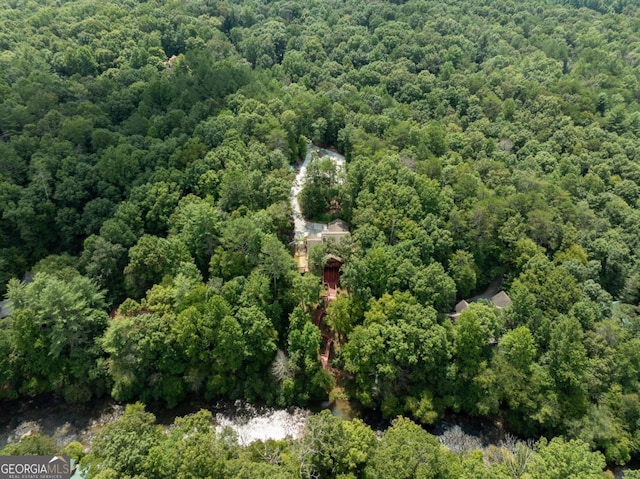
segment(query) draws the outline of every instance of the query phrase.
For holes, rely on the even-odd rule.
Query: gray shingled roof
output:
[[[496,307],[500,308],[504,308],[511,305],[512,304],[512,300],[510,298],[504,291],[500,291],[492,297],[491,296],[491,301]]]
[[[465,310],[469,308],[469,304],[466,300],[462,299],[459,303],[456,304],[455,309],[454,308],[455,313],[461,313]]]
[[[337,219],[332,221],[328,224],[327,229],[326,231],[333,232],[348,232],[349,228],[348,223],[340,219]]]

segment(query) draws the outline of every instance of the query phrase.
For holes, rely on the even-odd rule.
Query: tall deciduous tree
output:
[[[457,467],[457,459],[452,453],[448,453],[433,436],[407,418],[398,417],[384,434],[372,459],[365,469],[365,476],[378,479],[389,479],[393,478],[402,479],[435,477],[448,478],[454,478],[459,471]]]
[[[344,346],[345,369],[354,374],[359,398],[367,405],[382,404],[384,414],[393,415],[402,410],[403,406],[398,399],[415,394],[416,397],[438,385],[449,354],[449,347],[444,328],[435,322],[436,312],[431,308],[422,306],[408,293],[395,292],[393,296],[387,294],[378,300],[373,301],[365,317],[364,325],[355,327],[351,333],[349,342]]]
[[[277,288],[279,280],[287,278],[295,269],[295,262],[282,243],[273,235],[266,235],[262,241],[260,260],[260,268],[271,278],[273,287],[274,297],[277,297]]]
[[[129,251],[129,262],[125,269],[125,284],[129,293],[136,298],[141,297],[152,285],[160,282],[164,275],[176,274],[182,262],[193,262],[185,245],[177,238],[165,239],[150,235],[143,235]]]
[[[146,460],[149,452],[162,441],[162,431],[155,423],[155,415],[146,412],[142,403],[126,405],[124,415],[114,422],[108,425],[98,433],[92,444],[92,452],[89,458],[89,477],[98,477],[101,471],[109,469],[114,471],[119,477],[144,477]]]
[[[76,273],[64,278],[59,278],[47,273],[37,273],[29,285],[15,280],[10,281],[7,296],[14,310],[11,316],[16,358],[21,380],[21,391],[30,394],[52,392],[64,395],[67,400],[75,402],[88,400],[105,387],[103,372],[99,363],[101,352],[96,343],[107,327],[107,316],[103,293],[88,279]]]
[[[222,214],[209,203],[194,196],[188,196],[182,199],[171,218],[170,235],[177,236],[186,247],[203,275],[208,275],[210,259],[219,243],[222,225]]]
[[[536,452],[528,472],[533,479],[559,479],[563,478],[576,479],[594,479],[601,478],[606,464],[603,455],[598,452],[591,452],[587,444],[578,440],[566,441],[560,438],[555,438],[550,441],[543,439],[536,444]]]

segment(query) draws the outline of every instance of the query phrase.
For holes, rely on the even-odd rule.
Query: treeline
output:
[[[400,414],[431,424],[447,411],[496,418],[520,434],[575,437],[604,452],[608,462],[624,463],[640,451],[640,316],[640,193],[639,28],[637,7],[630,2],[610,13],[543,1],[322,1],[254,2],[4,2],[0,38],[0,277],[14,313],[0,322],[0,398],[55,392],[74,402],[109,393],[118,400],[162,400],[172,406],[190,393],[264,400],[284,405],[326,396],[335,381],[316,361],[322,334],[310,319],[321,294],[318,277],[326,252],[343,258],[342,292],[325,317],[337,341],[333,366],[344,371],[346,393],[392,418]],[[317,168],[304,207],[309,214],[338,216],[351,224],[352,240],[311,251],[312,275],[300,276],[290,255],[292,163],[304,156],[307,138],[317,145],[337,147],[348,159],[346,181],[324,181],[327,172]],[[514,305],[499,311],[487,304],[476,304],[453,322],[445,316],[459,299],[470,298],[498,278]],[[19,284],[25,270],[34,272],[31,284]]]
[[[594,0],[555,0],[555,3],[566,5],[569,5],[580,8],[587,8],[592,9],[601,13],[622,13],[626,7],[638,7],[639,5],[638,0],[616,0],[612,1]]]

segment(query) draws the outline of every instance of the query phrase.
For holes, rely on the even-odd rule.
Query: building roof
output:
[[[512,300],[510,298],[504,291],[501,291],[491,297],[491,303],[493,303],[496,307],[500,308],[504,308],[511,305],[512,304]]]
[[[339,240],[345,237],[350,235],[348,223],[340,219],[337,219],[330,222],[322,232],[321,234],[324,242],[329,238],[333,238]]]
[[[340,219],[336,219],[327,224],[326,232],[337,233],[349,233],[349,224],[344,221]]]
[[[469,308],[469,303],[465,300],[464,299],[457,303],[454,309],[455,313],[459,313],[458,314],[464,311]]]
[[[323,238],[330,238],[328,237],[337,238],[342,238],[350,235],[349,231],[336,231],[327,229],[321,233]]]
[[[312,246],[322,244],[323,242],[323,238],[317,235],[312,235],[314,236],[308,236],[306,240],[307,250],[308,251]]]
[[[328,263],[332,261],[334,262],[338,262],[342,264],[344,263],[344,260],[338,256],[333,254],[327,254],[324,258],[325,263]]]
[[[337,241],[339,241],[343,238],[349,237],[350,235],[349,231],[345,232],[340,232],[324,231],[322,234],[322,238],[325,242],[329,240],[329,238],[331,238]]]
[[[172,68],[174,64],[177,59],[177,57],[176,55],[172,55],[168,60],[164,62],[164,65],[168,68]]]

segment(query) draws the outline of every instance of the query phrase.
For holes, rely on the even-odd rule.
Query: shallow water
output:
[[[0,403],[0,448],[9,443],[17,442],[26,435],[41,434],[53,437],[58,445],[62,447],[73,441],[78,441],[86,446],[90,443],[101,428],[119,418],[124,413],[124,407],[110,400],[97,400],[90,403],[79,405],[69,405],[59,400],[47,397],[29,400],[4,402]]]
[[[124,406],[111,400],[94,401],[83,405],[69,405],[59,400],[51,398],[40,398],[36,400],[14,401],[0,403],[0,449],[9,443],[17,442],[26,435],[41,434],[53,437],[60,449],[72,441],[81,442],[87,450],[95,436],[104,426],[117,420],[124,412]],[[307,417],[313,413],[309,409],[293,408],[281,409],[252,405],[244,401],[208,403],[200,400],[186,401],[174,409],[166,409],[159,405],[151,405],[146,408],[155,415],[158,425],[169,426],[178,417],[194,413],[202,409],[209,409],[216,420],[218,432],[228,426],[237,433],[239,444],[245,445],[257,440],[296,438],[302,434]]]
[[[237,433],[239,444],[246,445],[257,440],[297,438],[302,434],[308,417],[325,409],[330,409],[335,416],[348,420],[358,417],[380,434],[390,425],[390,421],[384,419],[375,411],[364,410],[354,401],[338,399],[332,402],[323,401],[306,408],[293,407],[284,409],[253,405],[243,400],[211,402],[195,399],[185,401],[173,409],[166,409],[161,404],[149,405],[146,409],[155,415],[159,425],[168,426],[178,417],[194,413],[202,409],[209,409],[215,417],[217,432],[228,426]],[[113,422],[123,414],[125,406],[110,400],[98,400],[82,405],[70,405],[50,397],[22,401],[0,402],[0,448],[9,443],[17,442],[25,435],[39,433],[53,437],[61,448],[72,441],[80,441],[89,450],[91,442],[104,426]],[[486,450],[493,447],[507,446],[521,439],[516,438],[490,422],[458,416],[450,416],[428,429],[444,445],[453,451],[461,453],[476,449]],[[639,464],[634,463],[628,466],[612,468],[616,478],[622,478],[625,470],[638,468]]]
[[[293,407],[284,409],[255,405],[240,400],[233,402],[226,401],[208,402],[197,399],[185,401],[176,408],[168,409],[159,404],[150,404],[146,409],[155,415],[158,425],[169,426],[178,417],[194,413],[201,409],[209,409],[216,420],[218,432],[227,426],[236,432],[240,444],[245,445],[257,440],[296,438],[301,435],[308,417],[324,409],[330,409],[333,415],[348,420],[358,417],[362,419],[374,429],[384,430],[390,423],[374,411],[363,410],[356,402],[338,398],[334,402],[323,401],[306,408]],[[53,437],[61,448],[72,441],[79,441],[87,448],[101,428],[119,418],[124,413],[124,406],[111,400],[99,400],[83,405],[69,405],[51,397],[29,400],[0,403],[0,448],[8,443],[17,442],[25,435],[39,433]],[[457,441],[461,444],[485,444],[498,441],[500,432],[497,428],[464,424],[444,421],[430,431],[455,450]],[[454,433],[447,432],[453,429]]]
[[[307,419],[312,414],[309,410],[301,408],[276,409],[272,408],[258,407],[243,402],[232,412],[219,412],[215,414],[217,433],[227,427],[233,430],[237,435],[239,445],[247,445],[258,440],[265,441],[270,439],[279,440],[288,438],[295,439],[302,435]]]

